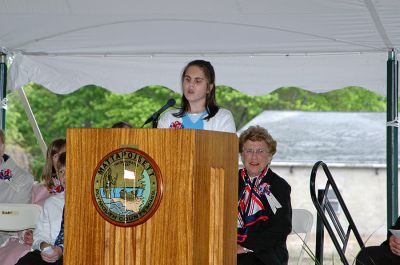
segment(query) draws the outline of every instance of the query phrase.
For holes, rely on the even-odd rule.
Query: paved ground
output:
[[[295,235],[289,235],[287,243],[290,257],[289,261],[289,265],[295,265],[297,264],[302,244],[301,240]],[[326,235],[325,239],[324,256],[324,265],[334,265],[341,264],[339,256],[328,236]],[[358,244],[353,238],[349,243],[346,253],[346,257],[347,257],[350,264],[353,264],[353,261],[359,250]],[[372,236],[368,241],[366,245],[368,246],[373,245],[378,245],[385,240],[385,236]],[[315,232],[310,237],[308,244],[307,244],[314,254],[315,252]],[[310,265],[314,263],[308,255],[304,252],[304,257],[300,265]]]

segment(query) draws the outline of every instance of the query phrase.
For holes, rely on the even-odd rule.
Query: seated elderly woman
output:
[[[268,132],[267,130],[259,126],[252,126],[242,132],[239,138],[239,150],[244,168],[239,170],[239,187],[237,243],[237,265],[277,265],[288,264],[288,253],[286,245],[286,240],[288,235],[291,231],[291,223],[292,213],[290,196],[291,190],[290,186],[286,181],[271,170],[270,165],[273,156],[276,152],[277,143]]]

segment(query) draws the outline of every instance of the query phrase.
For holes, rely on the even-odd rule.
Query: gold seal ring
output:
[[[144,152],[133,148],[121,148],[113,151],[106,155],[98,164],[93,174],[92,183],[92,198],[96,209],[105,220],[115,225],[124,227],[140,225],[149,219],[156,211],[160,203],[162,197],[163,187],[161,172],[158,166],[152,158]]]

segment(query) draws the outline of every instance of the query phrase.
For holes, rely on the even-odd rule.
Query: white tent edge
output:
[[[386,70],[387,52],[373,53],[317,54],[267,55],[236,55],[231,57],[218,55],[200,56],[125,56],[111,55],[105,56],[69,55],[59,55],[51,56],[15,54],[7,57],[10,63],[7,86],[8,90],[13,90],[32,82],[40,84],[57,94],[67,94],[87,85],[97,85],[117,93],[124,94],[133,92],[148,85],[162,85],[180,93],[180,73],[184,65],[190,61],[198,58],[208,60],[213,64],[216,71],[216,85],[226,85],[250,95],[264,95],[280,87],[289,86],[299,87],[314,92],[325,92],[351,86],[359,86],[382,95],[386,95]],[[236,67],[240,64],[244,67]]]

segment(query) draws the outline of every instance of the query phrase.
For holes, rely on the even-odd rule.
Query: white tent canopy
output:
[[[0,48],[12,62],[9,69],[8,88],[15,89],[32,81],[43,85],[56,93],[68,93],[88,84],[95,84],[120,93],[129,93],[147,85],[160,84],[180,92],[179,76],[183,67],[188,61],[199,58],[210,60],[216,69],[217,84],[228,85],[250,94],[265,94],[281,86],[297,86],[314,91],[322,92],[352,85],[361,86],[386,95],[386,63],[389,51],[400,49],[400,0],[284,0],[274,1],[270,0],[234,1],[150,0],[146,1],[128,0],[111,1],[97,0],[0,0]]]
[[[298,86],[313,91],[322,92],[352,85],[361,86],[385,95],[387,83],[386,64],[389,52],[396,57],[400,47],[400,0],[204,0],[200,1],[186,0],[118,0],[114,1],[96,0],[0,0],[0,51],[6,55],[10,63],[7,80],[8,89],[17,89],[30,82],[38,83],[57,93],[69,93],[87,84],[95,84],[120,93],[129,93],[147,85],[159,84],[180,92],[179,77],[182,67],[189,61],[200,58],[210,60],[216,69],[217,84],[230,86],[250,94],[265,94],[281,86]],[[393,223],[393,215],[397,215],[397,187],[388,184],[388,203],[388,209],[388,224]],[[397,156],[397,131],[389,127],[392,140],[389,160]],[[387,182],[397,183],[397,174],[391,173]],[[397,172],[397,160],[389,167]],[[24,100],[23,89],[19,90]],[[41,139],[38,130],[36,138]],[[396,109],[395,121],[398,126]],[[31,124],[35,123],[33,114]]]

